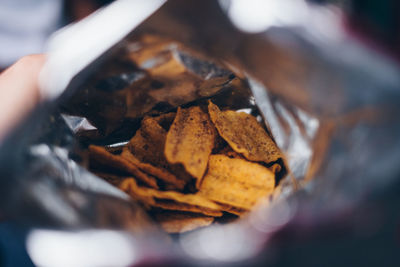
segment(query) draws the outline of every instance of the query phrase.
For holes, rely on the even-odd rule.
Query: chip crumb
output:
[[[153,117],[146,117],[142,120],[141,127],[137,131],[133,138],[128,142],[128,148],[132,154],[142,162],[149,163],[155,166],[166,168],[169,166],[164,156],[162,149],[165,144],[166,132],[158,123]]]

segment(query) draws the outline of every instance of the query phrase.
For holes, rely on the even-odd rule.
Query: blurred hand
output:
[[[10,67],[1,73],[0,74],[0,142],[4,139],[5,135],[11,131],[33,108],[39,102],[39,97],[38,76],[45,61],[45,56],[41,54],[23,57]]]

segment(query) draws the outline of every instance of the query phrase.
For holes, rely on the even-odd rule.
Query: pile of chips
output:
[[[234,218],[244,215],[263,199],[268,198],[276,188],[276,175],[284,170],[282,154],[263,126],[255,117],[247,113],[230,110],[222,110],[209,100],[208,104],[201,104],[177,108],[176,112],[165,113],[154,117],[146,116],[142,119],[140,127],[128,143],[117,150],[93,145],[89,146],[90,169],[96,174],[125,192],[142,205],[164,230],[170,233],[179,233],[206,226],[225,217]]]

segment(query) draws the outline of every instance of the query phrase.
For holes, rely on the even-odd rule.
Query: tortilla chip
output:
[[[181,233],[193,230],[202,227],[208,226],[214,221],[213,217],[206,216],[199,214],[191,213],[175,212],[173,211],[167,212],[159,212],[154,214],[155,220],[160,223],[160,225],[166,232],[171,233]]]
[[[232,158],[222,155],[211,155],[209,161],[208,173],[206,174],[200,187],[199,193],[203,196],[214,201],[232,206],[237,208],[250,209],[254,206],[259,199],[268,195],[273,192],[275,184],[274,174],[269,170],[259,164],[246,161],[246,160]]]
[[[182,167],[178,165],[173,165],[168,162],[165,157],[163,149],[165,145],[165,141],[167,133],[158,123],[156,118],[150,117],[145,117],[142,121],[141,128],[137,131],[135,135],[128,144],[128,148],[133,155],[140,161],[145,163],[149,163],[154,166],[163,168],[174,174],[179,180],[182,180],[186,183],[193,179],[189,174],[184,171]]]
[[[217,129],[219,134],[231,147],[235,151],[243,155],[247,160],[269,163],[274,162],[283,157],[282,154],[272,139],[258,122],[254,116],[241,112],[237,112],[229,110],[225,111],[220,111],[220,109],[210,101],[208,108],[211,119]]]
[[[200,107],[196,106],[186,109],[178,108],[177,114],[174,121],[169,130],[166,138],[165,147],[165,156],[169,163],[181,163],[185,168],[188,173],[197,179],[197,185],[199,185],[206,170],[209,156],[212,151],[216,137],[216,131],[209,118],[208,114],[202,111]]]
[[[89,145],[89,153],[90,159],[103,165],[112,167],[113,168],[118,169],[128,174],[132,175],[137,179],[149,187],[159,189],[155,178],[149,176],[139,170],[136,166],[132,165],[129,161],[125,159],[120,156],[114,155],[109,152],[104,148],[99,146]]]
[[[142,171],[155,177],[162,181],[166,184],[168,189],[172,189],[183,190],[186,184],[187,183],[183,180],[178,179],[176,176],[170,173],[166,170],[160,167],[156,167],[150,164],[141,162],[127,149],[123,149],[121,156],[137,167]]]
[[[222,216],[222,214],[220,206],[198,194],[184,194],[173,191],[159,191],[151,188],[141,187],[136,184],[135,180],[130,178],[131,179],[125,179],[119,186],[120,189],[127,193],[133,198],[141,202],[146,206],[150,206],[170,210],[177,210],[198,213],[216,217]]]
[[[169,165],[164,156],[163,149],[165,142],[166,135],[166,131],[162,128],[154,118],[150,117],[145,117],[142,121],[141,128],[137,131],[135,135],[128,144],[128,148],[130,151],[139,161],[152,164],[152,165],[164,168],[168,168],[168,164]]]

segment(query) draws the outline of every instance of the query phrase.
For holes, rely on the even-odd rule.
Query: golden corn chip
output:
[[[218,217],[223,215],[222,214],[220,206],[198,194],[183,194],[178,192],[172,191],[160,191],[152,189],[153,188],[140,187],[137,185],[134,179],[125,179],[119,186],[120,189],[127,193],[131,195],[131,197],[141,202],[146,206],[150,206],[170,210],[176,210],[192,212],[197,213],[201,213],[206,215]]]
[[[155,220],[160,223],[160,225],[166,232],[171,233],[181,233],[193,230],[202,227],[208,226],[214,221],[214,217],[205,216],[200,214],[190,213],[177,212],[171,211],[167,212],[159,212],[154,214]]]
[[[130,195],[131,197],[141,203],[147,209],[151,209],[151,207],[154,202],[153,196],[145,191],[143,187],[139,187],[137,184],[135,179],[131,178],[125,178],[118,186],[118,188]]]
[[[165,141],[167,133],[158,123],[156,118],[150,117],[145,117],[142,121],[141,128],[137,131],[135,135],[128,144],[128,148],[133,155],[142,162],[149,163],[154,166],[163,168],[176,175],[179,180],[183,180],[186,183],[193,178],[181,168],[181,166],[169,164],[166,159],[164,153],[163,149],[165,145]]]
[[[169,164],[167,162],[164,155],[163,151],[164,143],[165,145],[166,132],[158,123],[154,118],[150,117],[145,117],[142,121],[141,128],[137,131],[135,135],[128,144],[128,148],[133,155],[142,162],[149,163],[155,166],[158,166],[163,168],[167,168]]]
[[[165,183],[168,184],[168,189],[174,189],[183,190],[184,187],[186,183],[185,181],[179,179],[174,175],[170,173],[166,170],[160,167],[156,167],[150,164],[141,162],[127,149],[123,149],[121,156],[137,167],[144,172],[149,174],[159,179]]]
[[[258,161],[268,163],[274,162],[283,157],[277,146],[260,124],[259,124],[254,116],[241,112],[237,112],[229,110],[225,111],[220,111],[220,109],[210,101],[208,108],[211,119],[217,129],[220,136],[225,140],[226,140],[233,150],[243,155],[247,159],[253,161]]]
[[[208,171],[206,174],[200,187],[199,193],[203,196],[217,202],[244,209],[251,209],[259,199],[268,195],[273,191],[275,184],[274,174],[269,170],[259,164],[246,161],[247,160],[231,158],[223,155],[210,155]]]
[[[216,131],[209,118],[208,114],[202,111],[200,107],[196,106],[186,109],[178,108],[177,114],[174,121],[169,130],[166,138],[165,147],[165,156],[169,163],[181,163],[185,168],[187,172],[197,179],[197,185],[200,183],[205,171],[207,167],[208,159],[214,146],[214,141],[216,137]]]
[[[99,146],[89,145],[89,151],[90,159],[96,161],[102,165],[109,166],[115,168],[132,175],[146,185],[150,187],[158,189],[158,186],[155,178],[151,177],[140,171],[137,167],[133,165],[128,161],[120,156],[114,155],[109,152],[104,148]]]

